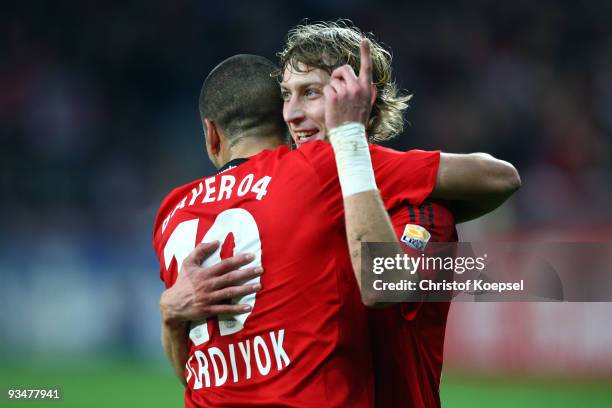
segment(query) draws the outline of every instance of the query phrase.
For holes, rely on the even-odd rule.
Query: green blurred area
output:
[[[447,407],[468,407],[475,408],[484,407],[507,408],[533,408],[539,407],[571,408],[580,407],[597,408],[612,407],[612,380],[608,379],[562,378],[515,376],[490,376],[478,375],[455,372],[444,372],[441,387],[442,406]]]
[[[172,375],[169,367],[162,364],[146,365],[135,361],[111,359],[103,361],[83,363],[73,362],[61,364],[2,364],[0,371],[0,387],[34,388],[59,386],[63,388],[64,400],[55,402],[7,402],[3,399],[0,406],[31,407],[51,406],[72,407],[182,407],[182,388]],[[555,380],[548,378],[492,377],[446,372],[443,377],[442,390],[443,407],[497,407],[612,407],[612,383],[601,380]]]

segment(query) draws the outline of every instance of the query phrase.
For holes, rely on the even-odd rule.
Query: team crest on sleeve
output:
[[[411,224],[406,224],[401,239],[402,242],[415,249],[419,250],[423,250],[426,246],[428,242],[432,235],[423,227],[419,225]]]

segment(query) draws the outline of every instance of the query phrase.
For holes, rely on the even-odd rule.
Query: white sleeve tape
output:
[[[366,191],[377,190],[364,124],[351,122],[329,130],[329,136],[335,155],[340,184],[344,198],[354,194]]]

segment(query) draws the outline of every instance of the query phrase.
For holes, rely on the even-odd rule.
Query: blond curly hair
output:
[[[277,54],[280,59],[280,70],[276,74],[281,77],[286,68],[289,67],[296,72],[303,72],[300,63],[312,68],[322,69],[331,74],[334,69],[346,64],[350,65],[358,76],[360,61],[360,43],[363,38],[369,38],[371,45],[373,80],[377,88],[377,96],[373,106],[367,128],[368,135],[371,142],[376,142],[389,140],[402,132],[404,124],[403,114],[407,107],[412,95],[402,95],[398,89],[392,77],[392,55],[375,39],[371,33],[364,33],[347,20],[332,21],[300,24],[289,31],[287,37],[284,49]]]

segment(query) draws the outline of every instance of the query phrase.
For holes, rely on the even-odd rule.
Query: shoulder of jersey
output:
[[[379,152],[388,153],[404,153],[400,151],[395,149],[389,148],[375,144],[370,143],[369,146],[370,152],[374,152],[379,153]]]
[[[252,157],[245,163],[235,167],[229,169],[221,174],[226,174],[227,172],[238,171],[242,169],[252,171],[253,166],[259,166],[264,165],[267,163],[279,160],[286,156],[292,152],[287,145],[282,145],[273,150],[266,150]]]
[[[309,154],[313,152],[331,150],[331,144],[324,141],[317,140],[306,143],[299,148],[292,151],[293,152],[303,154]]]
[[[162,202],[159,207],[158,212],[154,224],[154,228],[156,231],[159,226],[159,222],[164,219],[168,212],[173,210],[180,200],[190,191],[198,185],[197,184],[208,177],[204,177],[192,181],[188,183],[173,189],[163,198]]]
[[[404,151],[386,147],[371,143],[369,146],[371,153],[385,153],[394,154],[417,153],[433,153],[437,151],[432,151],[417,149],[412,149],[406,150]]]
[[[283,151],[279,154],[278,159],[281,159],[293,162],[298,161],[308,162],[312,164],[319,163],[322,159],[333,158],[333,152],[330,144],[323,141],[312,141],[296,149]]]

